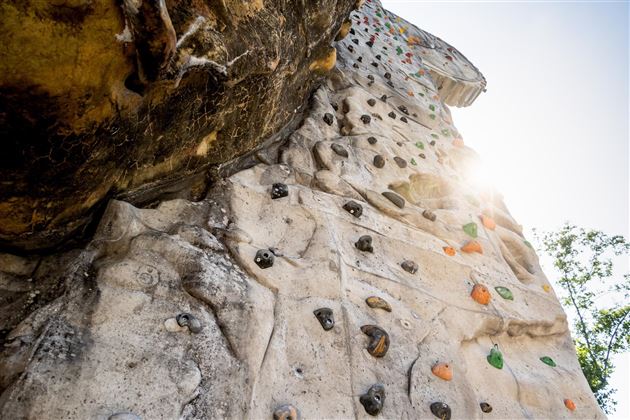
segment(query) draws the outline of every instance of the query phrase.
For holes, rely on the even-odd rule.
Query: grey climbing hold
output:
[[[370,138],[369,136],[367,140],[369,144],[373,144],[372,145],[377,143],[377,139],[375,137],[371,136]]]
[[[402,209],[405,205],[405,200],[399,195],[393,192],[389,191],[386,191],[381,194],[393,203],[393,204]]]
[[[361,121],[365,124],[369,124],[371,121],[371,117],[369,115],[365,114],[360,117]]]
[[[328,308],[319,308],[313,312],[316,317],[320,323],[323,329],[327,331],[334,327],[334,320],[333,313],[332,309]]]
[[[480,405],[480,409],[481,407],[482,412],[487,413],[493,412],[492,411],[492,406],[489,404],[485,402],[481,402]]]
[[[378,168],[383,168],[385,164],[385,160],[384,160],[383,156],[379,155],[375,155],[373,161],[374,166]]]
[[[362,215],[362,206],[358,203],[352,200],[349,201],[343,205],[344,210],[345,210],[355,217],[358,218]]]
[[[418,270],[418,264],[413,261],[409,260],[405,260],[401,265],[402,269],[406,271],[411,274],[415,274]]]
[[[376,104],[376,100],[373,98],[371,98],[367,100],[368,105],[373,106]]]
[[[334,120],[334,116],[330,113],[325,113],[323,117],[324,122],[328,125],[330,126],[333,124]]]
[[[388,350],[390,343],[389,334],[383,329],[375,325],[365,325],[360,328],[362,332],[367,335],[371,338],[370,342],[367,348],[368,352],[374,357],[379,358],[385,356]]]
[[[407,161],[404,159],[400,157],[396,156],[394,159],[395,163],[401,168],[406,168],[407,166]]]
[[[447,403],[440,402],[435,402],[430,405],[430,409],[433,414],[438,418],[442,420],[450,420],[451,416],[451,410]]]
[[[288,192],[288,187],[286,184],[282,183],[274,183],[271,190],[271,198],[274,199],[282,198],[288,196],[289,190]]]
[[[437,217],[435,214],[435,213],[428,209],[425,209],[422,214],[425,218],[431,221],[435,221]]]
[[[342,146],[336,143],[332,143],[334,144],[331,144],[331,149],[338,155],[342,157],[346,158],[348,157],[348,153],[346,149]]]
[[[300,420],[300,413],[298,409],[294,406],[290,404],[286,404],[277,407],[274,411],[273,416],[273,420]]]
[[[261,249],[256,252],[255,261],[258,266],[263,269],[269,268],[269,267],[273,266],[275,258],[274,254],[268,249]]]
[[[385,390],[383,384],[376,384],[371,386],[367,392],[360,397],[360,402],[364,408],[367,413],[373,416],[377,416],[381,411],[383,407],[385,399]]]
[[[202,331],[202,327],[201,323],[197,318],[192,315],[188,313],[182,313],[176,316],[176,321],[180,327],[188,327],[190,332],[196,334]]]
[[[355,247],[360,250],[366,252],[373,252],[372,241],[372,239],[370,235],[362,235],[355,244]]]

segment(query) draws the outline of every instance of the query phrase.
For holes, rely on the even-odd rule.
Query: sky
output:
[[[381,0],[384,7],[453,45],[478,67],[487,79],[487,90],[468,108],[451,108],[454,121],[466,144],[479,152],[483,160],[485,176],[503,194],[508,208],[530,238],[532,228],[542,231],[556,230],[566,221],[587,228],[593,228],[629,238],[629,167],[629,6],[628,2],[543,2],[539,1],[519,2],[446,2],[411,0]],[[617,411],[609,419],[630,419],[630,352],[615,358],[616,371],[610,383],[617,389]],[[616,259],[618,272],[628,272],[628,258]],[[542,259],[541,264],[553,284],[553,276],[550,261]]]

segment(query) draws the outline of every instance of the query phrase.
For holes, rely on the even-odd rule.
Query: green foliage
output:
[[[564,292],[561,297],[562,304],[576,313],[573,331],[574,341],[579,362],[590,387],[602,409],[607,413],[612,413],[617,402],[612,398],[616,390],[611,388],[608,381],[614,369],[610,359],[612,355],[630,350],[630,306],[627,301],[630,294],[630,274],[626,274],[620,279],[613,279],[613,256],[628,255],[630,251],[630,243],[622,236],[610,236],[600,231],[583,229],[566,223],[558,232],[548,232],[537,238],[542,245],[542,251],[553,259],[555,268],[559,271],[560,277],[557,282]]]

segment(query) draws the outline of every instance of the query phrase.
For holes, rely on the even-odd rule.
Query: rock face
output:
[[[330,44],[354,5],[354,0],[223,0],[219,1],[197,0],[8,0],[0,3],[2,41],[0,45],[0,130],[3,141],[0,166],[0,244],[26,249],[50,248],[84,229],[105,198],[117,195],[141,204],[154,200],[156,195],[175,192],[197,198],[205,193],[205,173],[210,165],[219,165],[256,148],[271,137],[295,128],[302,110],[317,83],[335,63],[335,53]]]
[[[368,1],[342,28],[336,46],[339,59],[326,84],[316,91],[300,127],[279,147],[266,147],[258,153],[263,162],[218,181],[199,203],[181,199],[164,201],[154,208],[138,208],[124,201],[111,200],[90,243],[84,248],[43,257],[2,254],[2,352],[0,356],[0,409],[5,418],[189,418],[434,418],[603,418],[577,363],[565,315],[539,265],[537,257],[497,193],[472,181],[478,156],[464,144],[450,117],[448,105],[469,105],[485,87],[485,80],[469,61],[449,45],[383,10],[377,1]]]

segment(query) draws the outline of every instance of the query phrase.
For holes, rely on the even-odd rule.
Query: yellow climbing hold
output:
[[[548,293],[552,290],[551,289],[550,285],[546,284],[542,285],[543,290]]]
[[[336,49],[331,46],[326,56],[321,58],[314,61],[310,64],[309,69],[310,70],[319,74],[324,74],[331,70],[335,67],[336,61]]]

